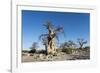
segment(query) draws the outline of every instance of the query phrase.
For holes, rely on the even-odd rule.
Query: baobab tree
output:
[[[58,39],[58,34],[59,32],[63,32],[63,28],[61,26],[55,27],[54,27],[50,21],[47,21],[44,25],[46,28],[48,32],[44,34],[41,34],[39,38],[42,40],[43,45],[44,45],[46,50],[46,54],[55,54],[56,52],[56,43],[55,39]]]
[[[79,45],[79,49],[82,49],[84,44],[86,44],[88,42],[83,40],[85,39],[77,39],[77,41]]]

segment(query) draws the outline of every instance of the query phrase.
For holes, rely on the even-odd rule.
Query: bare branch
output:
[[[48,34],[42,34],[39,36],[39,40],[41,40],[43,38],[48,36]]]
[[[80,39],[80,37],[77,41],[79,44],[81,50],[83,46],[83,45],[87,43],[88,42],[83,40],[85,39]]]

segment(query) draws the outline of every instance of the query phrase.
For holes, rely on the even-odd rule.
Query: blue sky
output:
[[[29,49],[31,46],[33,42],[38,42],[39,44],[39,48],[43,48],[42,44],[41,43],[39,39],[38,41],[39,36],[47,31],[43,25],[47,20],[48,22],[48,20],[52,22],[52,24],[56,26],[61,25],[63,28],[66,35],[66,37],[63,36],[63,34],[59,35],[59,42],[62,43],[69,40],[72,40],[76,42],[77,38],[82,38],[88,41],[88,45],[89,44],[90,30],[90,14],[88,13],[80,13],[64,12],[58,12],[38,11],[26,10],[22,10],[22,44],[23,49]]]

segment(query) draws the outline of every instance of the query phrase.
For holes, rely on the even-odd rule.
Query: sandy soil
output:
[[[35,62],[48,61],[59,61],[72,60],[84,60],[89,59],[89,55],[71,55],[63,53],[64,54],[59,54],[55,56],[51,55],[46,55],[48,56],[41,54],[35,54],[31,56],[30,55],[26,56],[22,56],[22,62]]]

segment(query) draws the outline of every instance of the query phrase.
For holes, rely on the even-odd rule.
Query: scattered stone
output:
[[[30,56],[34,56],[35,55],[31,53]]]
[[[44,60],[45,59],[45,55],[44,54],[40,54],[39,56],[41,60]]]
[[[43,54],[38,54],[34,53],[36,54],[23,53],[22,56],[22,61],[25,62],[30,62],[43,61],[58,61],[71,60],[80,60],[78,59],[82,60],[83,58],[83,60],[88,59],[90,59],[90,55],[89,51],[75,50],[75,52],[74,50],[72,54],[67,54],[63,52],[57,52],[57,53],[53,55],[51,54],[47,55]]]

